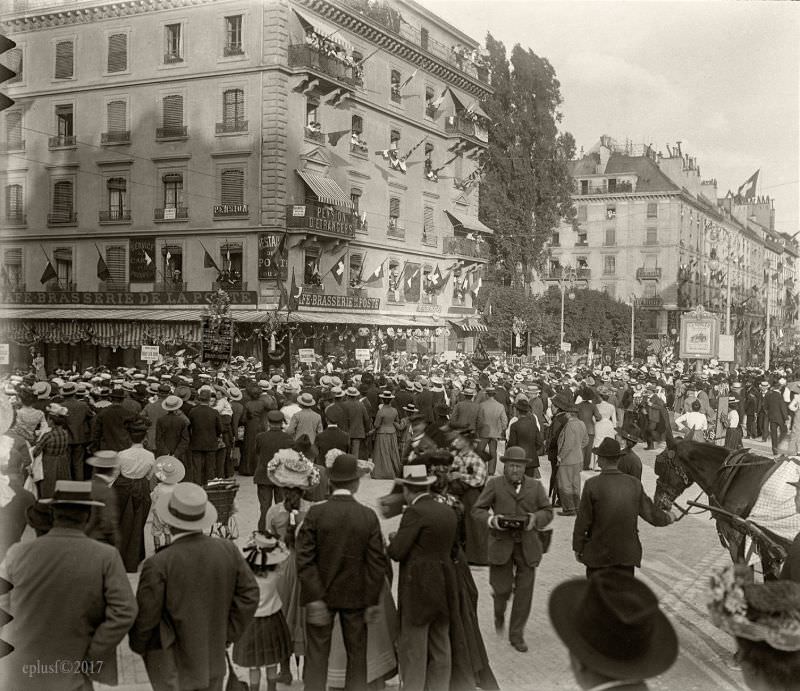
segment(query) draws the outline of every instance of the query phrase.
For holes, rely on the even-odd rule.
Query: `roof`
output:
[[[672,192],[679,191],[680,187],[670,180],[668,176],[662,172],[654,161],[644,156],[630,156],[618,153],[612,152],[602,175],[627,174],[637,175],[636,193],[657,192]],[[600,153],[591,153],[586,155],[580,160],[571,162],[571,175],[576,178],[598,174],[597,167],[600,163]]]

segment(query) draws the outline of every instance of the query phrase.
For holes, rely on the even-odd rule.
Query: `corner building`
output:
[[[137,365],[141,344],[158,344],[165,351],[200,344],[202,317],[214,291],[222,287],[231,295],[235,353],[263,357],[271,333],[321,354],[351,354],[356,347],[400,352],[471,348],[474,332],[483,329],[472,304],[488,255],[489,229],[478,221],[478,157],[487,144],[486,119],[479,103],[491,92],[478,43],[412,1],[370,2],[359,0],[161,0],[61,3],[19,0],[2,17],[2,31],[18,44],[2,60],[20,74],[7,89],[15,104],[0,116],[0,239],[2,326],[0,341],[11,344],[12,364],[28,362],[31,346],[43,350],[47,369],[73,364]],[[294,308],[277,310],[283,285]]]

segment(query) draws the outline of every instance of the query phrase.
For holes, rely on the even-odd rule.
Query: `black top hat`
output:
[[[625,455],[626,451],[621,449],[619,444],[615,439],[605,438],[598,447],[594,447],[593,451],[598,457],[615,459]]]
[[[549,615],[554,628],[571,653],[591,670],[613,679],[644,679],[661,674],[671,666],[677,657],[678,643],[674,629],[665,615],[660,611],[656,596],[644,583],[625,573],[600,571],[588,579],[574,579],[561,583],[553,590],[549,600]]]

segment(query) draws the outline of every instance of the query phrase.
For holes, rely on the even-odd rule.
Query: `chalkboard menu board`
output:
[[[228,363],[231,355],[233,339],[233,321],[229,318],[222,318],[215,321],[210,318],[204,318],[202,333],[202,360],[215,364]]]

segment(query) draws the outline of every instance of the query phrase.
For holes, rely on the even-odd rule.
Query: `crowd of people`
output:
[[[672,665],[678,653],[675,634],[652,592],[634,576],[643,559],[637,519],[669,527],[678,514],[658,509],[644,491],[637,443],[652,449],[679,432],[736,450],[748,436],[771,440],[773,454],[800,452],[800,386],[790,370],[688,370],[635,363],[617,367],[515,366],[496,360],[480,367],[465,357],[394,363],[382,373],[336,367],[332,360],[290,376],[279,370],[264,371],[254,359],[236,356],[222,369],[171,357],[150,368],[59,369],[47,376],[42,365],[10,375],[4,385],[0,503],[2,572],[11,584],[12,623],[1,635],[16,648],[5,664],[16,688],[91,688],[91,682],[115,680],[114,651],[126,633],[156,689],[221,689],[232,661],[248,669],[250,689],[273,688],[299,674],[308,690],[377,688],[400,672],[403,689],[497,689],[478,620],[478,592],[470,566],[488,566],[495,630],[522,654],[537,570],[549,546],[555,512],[571,518],[572,548],[587,578],[563,583],[549,597],[553,629],[568,647],[574,676],[583,689],[605,684],[635,688]],[[243,553],[230,541],[205,535],[217,522],[217,511],[205,488],[233,476],[255,483],[260,513]],[[384,518],[403,513],[396,532],[384,537],[377,513],[355,498],[364,477],[394,481],[394,489],[380,501]],[[761,639],[800,617],[800,589],[787,580],[782,616],[759,618]],[[85,660],[72,685],[30,673],[32,661]],[[782,650],[783,664],[800,675],[800,644]],[[39,612],[54,613],[49,625],[26,625]],[[540,463],[550,463],[549,486],[542,484]],[[125,574],[139,573],[135,597]],[[392,560],[400,566],[394,601]],[[758,599],[758,586],[749,584],[742,591]],[[27,525],[38,537],[21,540]],[[756,668],[768,654],[748,658]]]

